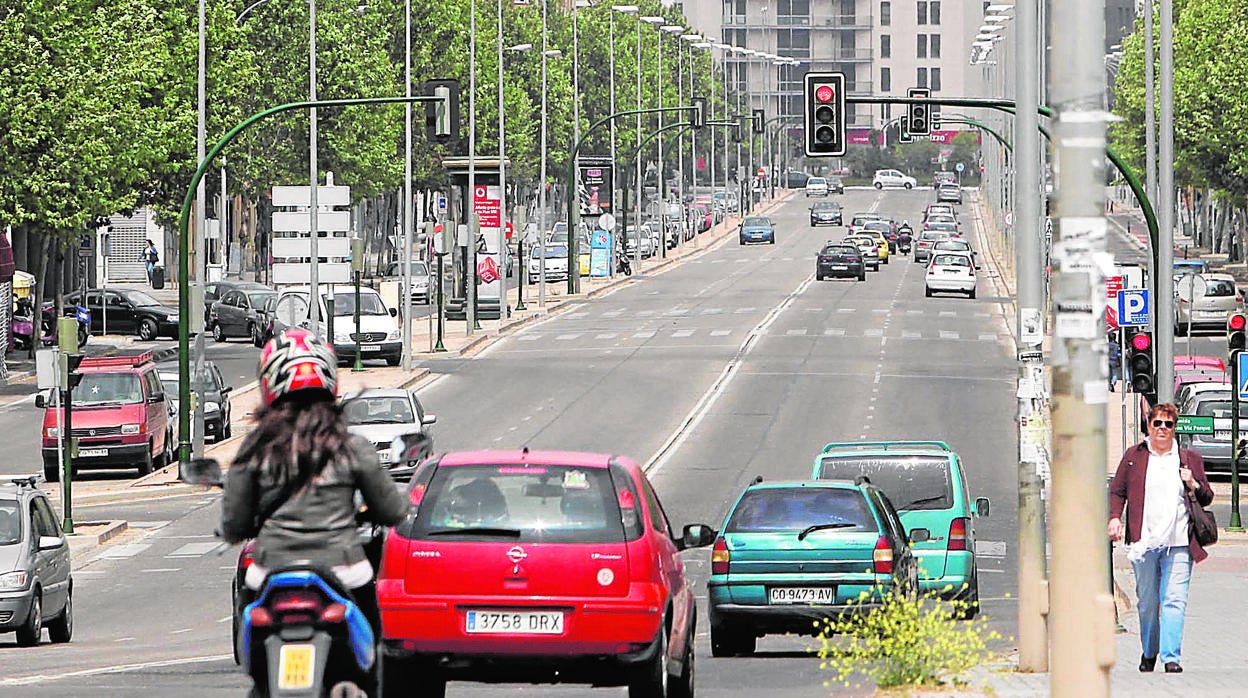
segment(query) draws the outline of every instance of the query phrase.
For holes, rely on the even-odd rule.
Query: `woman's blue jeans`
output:
[[[1133,563],[1135,575],[1142,650],[1145,657],[1159,657],[1163,664],[1180,662],[1183,629],[1192,562],[1188,546],[1171,546],[1166,548],[1146,552],[1141,560]]]

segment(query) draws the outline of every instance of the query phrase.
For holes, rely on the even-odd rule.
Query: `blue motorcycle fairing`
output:
[[[358,666],[365,671],[371,669],[375,660],[375,638],[370,624],[356,604],[340,594],[312,570],[287,571],[271,573],[256,600],[243,609],[241,643],[243,650],[241,654],[244,670],[250,674],[251,610],[264,605],[271,591],[278,589],[292,589],[314,587],[321,590],[334,602],[342,604],[347,608],[345,618],[352,650]]]

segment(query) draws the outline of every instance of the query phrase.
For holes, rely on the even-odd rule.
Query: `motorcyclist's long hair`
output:
[[[291,492],[299,492],[330,463],[349,456],[349,437],[339,404],[328,391],[306,390],[289,394],[260,409],[256,416],[257,427],[245,438],[234,461],[255,463],[278,484],[292,484]]]

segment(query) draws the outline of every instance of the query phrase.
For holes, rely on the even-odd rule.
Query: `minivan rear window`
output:
[[[801,531],[811,526],[842,523],[850,525],[845,530],[874,531],[879,529],[865,497],[859,490],[823,487],[779,488],[751,489],[743,495],[726,527],[728,532],[762,532]]]
[[[617,492],[607,469],[548,465],[462,465],[438,467],[426,488],[412,532],[416,540],[511,540],[525,542],[610,543],[627,541],[621,506],[629,509],[630,522],[635,524],[639,509],[636,495],[629,487]]]
[[[885,493],[899,511],[920,510],[944,510],[954,506],[949,459],[941,456],[882,456],[827,457],[822,460],[819,479],[838,479],[853,480],[859,476],[866,476],[870,482]]]

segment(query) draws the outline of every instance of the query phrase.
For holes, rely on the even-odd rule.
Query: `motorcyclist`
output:
[[[244,440],[231,467],[224,491],[221,531],[223,539],[233,544],[255,537],[254,563],[246,570],[245,583],[250,590],[260,590],[269,571],[299,561],[327,566],[352,595],[380,638],[380,620],[372,569],[357,531],[355,494],[359,491],[371,522],[393,526],[404,519],[411,507],[381,467],[372,443],[348,433],[337,399],[336,357],[331,347],[306,330],[294,327],[276,335],[262,350],[258,375],[262,406],[256,415],[256,427]]]
[[[899,228],[897,239],[897,244],[899,248],[910,248],[912,241],[912,229],[908,221],[904,221]]]

